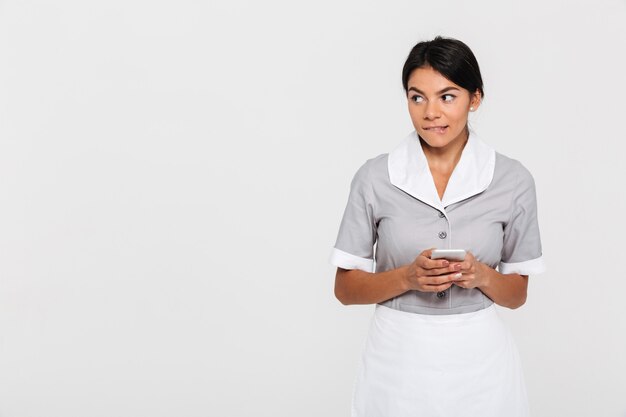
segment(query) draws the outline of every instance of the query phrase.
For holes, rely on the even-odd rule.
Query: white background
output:
[[[53,1],[0,1],[0,417],[195,416],[348,416],[352,383],[373,306],[343,307],[333,296],[334,269],[328,263],[354,171],[367,159],[390,150],[411,130],[400,78],[403,61],[414,43],[440,34],[460,38],[474,50],[484,75],[486,99],[470,122],[478,135],[502,153],[524,162],[537,182],[541,231],[549,272],[530,279],[529,300],[522,309],[501,312],[517,340],[525,368],[533,416],[626,416],[626,274],[623,267],[625,221],[626,0],[370,2],[217,1],[61,0]]]

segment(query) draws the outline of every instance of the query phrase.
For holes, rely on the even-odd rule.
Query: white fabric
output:
[[[374,272],[374,260],[365,258],[359,257],[333,247],[330,257],[329,261],[333,266],[340,267],[344,269],[358,269],[367,272]]]
[[[439,198],[426,157],[421,146],[417,133],[415,131],[410,134],[389,154],[388,167],[390,182],[395,186],[423,202],[445,213],[445,207],[480,193],[487,189],[493,178],[496,157],[495,150],[483,142],[471,131],[460,158],[448,182],[442,199]]]
[[[510,334],[501,321],[494,306],[471,313],[448,315],[427,315],[408,313],[377,305],[364,351],[354,390],[352,412],[353,417],[525,417],[529,415],[522,369],[517,350]]]
[[[500,262],[498,269],[500,273],[505,274],[516,273],[522,275],[531,275],[539,274],[545,272],[546,268],[545,263],[542,255],[541,257],[527,261],[515,263],[510,263]]]

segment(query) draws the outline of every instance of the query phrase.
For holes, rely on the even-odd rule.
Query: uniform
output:
[[[417,134],[413,132],[389,153],[369,160],[358,170],[351,184],[349,197],[331,259],[333,265],[346,269],[382,272],[409,264],[424,250],[432,247],[466,249],[482,262],[504,273],[533,275],[544,271],[538,223],[534,182],[530,173],[518,162],[498,153],[471,133],[441,199],[438,194]],[[437,293],[409,291],[376,306],[355,389],[353,416],[399,417],[420,415],[431,416],[524,416],[528,414],[521,366],[511,337],[498,318],[492,301],[478,289],[466,289],[453,285],[449,290]]]

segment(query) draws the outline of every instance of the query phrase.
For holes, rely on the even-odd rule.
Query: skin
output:
[[[411,290],[430,292],[444,291],[454,285],[464,288],[477,288],[499,305],[514,309],[524,304],[527,296],[528,276],[516,274],[502,274],[489,266],[476,260],[472,253],[468,252],[464,261],[430,260],[431,248],[419,254],[411,264],[380,273],[370,273],[359,270],[337,269],[335,281],[335,295],[344,305],[355,304],[373,304],[382,302]],[[409,115],[418,134],[440,198],[442,198],[451,175],[460,158],[469,135],[467,122],[471,106],[475,110],[481,105],[480,91],[471,92],[455,84],[430,67],[422,67],[413,71],[408,81],[407,99]]]

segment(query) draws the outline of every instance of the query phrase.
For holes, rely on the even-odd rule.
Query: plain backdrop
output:
[[[354,172],[367,159],[389,151],[412,130],[400,81],[402,64],[413,44],[439,34],[459,38],[472,47],[482,68],[486,97],[470,124],[481,138],[502,153],[521,161],[535,176],[547,273],[530,278],[529,300],[520,310],[499,310],[515,337],[523,360],[533,416],[626,416],[626,295],[625,251],[626,4],[625,0],[435,1],[266,1],[0,0],[0,417],[269,416],[348,416],[353,379],[374,306],[342,306],[333,296],[334,268],[328,263]]]

